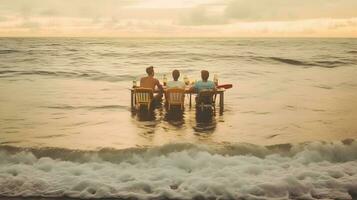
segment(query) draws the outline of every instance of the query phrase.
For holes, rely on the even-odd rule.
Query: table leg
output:
[[[224,92],[220,93],[220,113],[222,114],[224,110]]]
[[[189,99],[190,97],[189,102],[189,106],[191,109],[192,105],[192,94],[189,94]]]
[[[133,103],[134,99],[134,93],[131,89],[131,109],[133,109],[134,105],[134,101]]]

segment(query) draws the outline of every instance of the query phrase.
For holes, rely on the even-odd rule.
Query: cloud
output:
[[[35,30],[40,28],[40,24],[39,22],[29,21],[24,21],[21,25],[17,26],[23,28],[27,28],[31,30]]]
[[[214,3],[198,5],[185,12],[181,17],[180,24],[185,25],[190,25],[194,26],[201,25],[207,25],[228,24],[245,21],[255,22],[256,21],[287,21],[324,18],[339,19],[344,19],[357,17],[357,0],[285,0],[221,0]]]
[[[0,14],[0,22],[3,22],[8,20],[8,18],[4,16],[1,16]]]
[[[239,22],[225,26],[225,33],[222,34],[239,37],[239,36],[264,37],[357,37],[357,18],[341,19],[329,19],[325,18],[323,19],[304,19],[300,20],[280,21],[271,21]]]
[[[218,2],[222,0],[141,0],[134,4],[129,7],[140,8],[154,8],[156,9],[161,8],[159,9],[166,8],[176,8],[174,9],[190,8],[203,5],[212,4],[213,4]]]
[[[357,17],[357,0],[248,0],[232,0],[227,3],[227,6],[225,12],[225,16],[230,19],[254,21],[289,20],[313,19],[318,18],[346,18]]]
[[[171,36],[175,37],[182,36],[201,36],[214,37],[227,36],[232,37],[241,36],[340,36],[357,37],[357,0],[219,0],[0,0],[0,36],[100,36]]]
[[[137,0],[0,0],[0,12],[11,14],[17,14],[21,15],[25,17],[38,16],[51,16],[74,17],[85,17],[104,16],[108,16],[115,15],[125,6],[133,4],[137,2]]]
[[[181,25],[191,25],[195,26],[206,25],[211,25],[224,24],[228,23],[228,19],[223,16],[222,14],[222,10],[220,6],[202,5],[201,6],[197,6],[182,14],[179,23]]]

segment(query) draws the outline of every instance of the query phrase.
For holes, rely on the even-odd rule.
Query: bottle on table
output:
[[[218,86],[218,76],[215,74],[213,79],[216,86]]]
[[[163,85],[166,86],[167,84],[167,79],[165,73],[163,76]]]
[[[184,82],[186,86],[188,86],[190,82],[187,76],[185,74],[184,78]]]
[[[137,87],[137,81],[135,80],[133,80],[133,88]]]

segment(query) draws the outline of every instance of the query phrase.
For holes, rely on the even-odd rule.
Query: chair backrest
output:
[[[180,88],[171,88],[166,91],[167,102],[170,104],[183,104],[184,102],[184,100],[185,90]]]
[[[134,90],[136,101],[136,103],[143,104],[143,103],[147,104],[151,102],[153,98],[153,90],[150,88],[135,88]]]
[[[202,104],[202,103],[205,104],[214,104],[215,100],[216,94],[214,90],[201,90],[198,94],[197,103]]]

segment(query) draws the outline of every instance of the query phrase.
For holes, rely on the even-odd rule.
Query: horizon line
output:
[[[107,38],[128,39],[179,39],[225,39],[254,38],[264,38],[269,39],[280,38],[292,39],[296,38],[297,39],[301,38],[322,39],[357,39],[357,35],[355,36],[302,36],[263,36],[230,36],[179,36],[175,37],[171,36],[145,36],[147,37],[141,36],[45,36],[41,35],[43,36],[0,36],[0,38]]]

